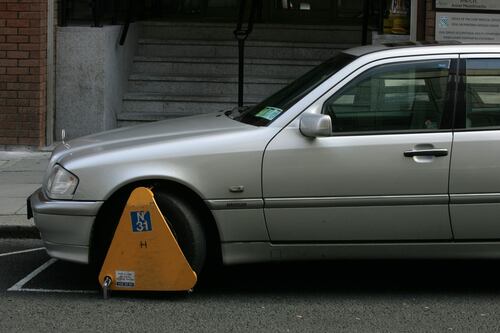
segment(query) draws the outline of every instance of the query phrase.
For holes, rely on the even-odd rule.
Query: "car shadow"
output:
[[[424,295],[469,295],[479,296],[484,295],[493,296],[500,295],[500,260],[339,260],[335,261],[301,262],[223,266],[212,269],[201,276],[191,295],[195,297],[227,297],[243,295],[250,297],[277,297],[282,296],[309,297],[320,297],[340,295],[358,297]],[[27,284],[27,288],[100,291],[95,274],[88,266],[59,261]],[[115,296],[154,299],[182,299],[189,293],[143,292],[113,292]]]
[[[500,294],[500,261],[495,260],[347,260],[345,261],[333,261],[267,264],[263,265],[244,265],[228,267],[222,267],[208,275],[196,288],[197,293],[210,295],[215,294],[250,293],[279,295],[280,294],[301,294],[306,295],[323,294],[365,295],[388,294],[394,295],[403,294],[435,294],[444,293],[448,295],[453,294]]]

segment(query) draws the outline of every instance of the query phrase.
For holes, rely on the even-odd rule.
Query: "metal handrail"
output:
[[[119,44],[121,46],[123,46],[126,40],[130,24],[132,21],[134,4],[133,0],[128,0],[128,7],[125,21],[121,32]]]
[[[104,16],[104,4],[102,0],[88,0],[88,4],[92,17],[92,27],[103,27],[102,21]],[[127,8],[125,13],[125,17],[118,45],[123,46],[126,40],[130,24],[134,18],[135,0],[127,0],[126,4]],[[59,7],[59,26],[67,26],[71,8],[72,8],[73,0],[60,0]],[[111,24],[117,24],[119,15],[119,11],[117,7],[117,0],[111,0],[109,3],[111,7]]]
[[[251,0],[250,7],[250,12],[246,13],[247,4],[247,0],[241,0],[240,3],[239,13],[236,28],[233,32],[235,37],[238,42],[238,106],[242,107],[244,103],[244,60],[245,42],[246,40],[253,30],[253,27],[256,13],[258,8],[261,8],[262,4],[262,0]],[[245,14],[248,14],[247,18]]]

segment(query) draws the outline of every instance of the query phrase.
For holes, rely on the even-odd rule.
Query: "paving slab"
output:
[[[15,161],[6,165],[2,168],[5,171],[13,171],[17,172],[22,171],[41,171],[45,172],[47,168],[48,164],[48,159],[23,159],[21,160]],[[0,168],[2,167],[0,164]]]
[[[23,159],[27,160],[28,159],[35,160],[46,159],[48,160],[51,154],[51,152],[47,152],[27,151],[0,151],[0,160],[14,161]]]
[[[43,180],[44,174],[45,176],[45,171],[0,171],[0,184],[41,184]]]
[[[22,207],[15,212],[15,216],[20,215],[27,217],[25,216],[27,216],[26,212],[27,214],[27,204],[25,203]]]
[[[33,219],[27,220],[26,215],[26,201],[27,197],[40,187],[44,177],[50,156],[50,152],[14,151],[0,151],[0,238],[12,237],[15,238],[38,238],[39,234],[34,224]]]
[[[26,212],[22,214],[0,215],[0,229],[2,226],[17,225],[22,227],[23,226],[33,227],[35,226],[33,220],[34,219],[27,219]]]
[[[4,215],[15,215],[17,211],[18,211],[25,205],[24,201],[17,198],[16,198],[5,197],[0,199],[0,212]]]
[[[0,189],[0,201],[4,198],[22,198],[26,199],[30,195],[37,189],[40,187],[40,184],[1,184]]]

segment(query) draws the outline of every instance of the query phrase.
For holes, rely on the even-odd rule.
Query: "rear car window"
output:
[[[477,128],[500,127],[500,59],[466,59],[466,76],[465,80],[466,86],[466,92],[465,96],[466,102],[466,128]]]

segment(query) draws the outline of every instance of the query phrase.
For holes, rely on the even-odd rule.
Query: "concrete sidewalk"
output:
[[[33,219],[27,220],[26,215],[26,201],[27,197],[40,187],[48,164],[50,152],[34,152],[0,151],[0,238],[6,238],[10,237],[14,238],[27,237],[32,238],[39,237],[38,232],[33,223]]]

